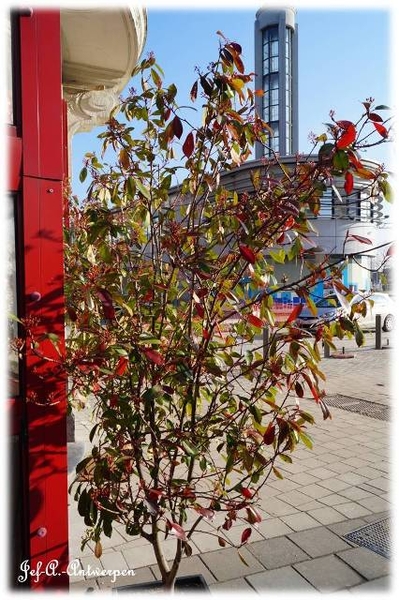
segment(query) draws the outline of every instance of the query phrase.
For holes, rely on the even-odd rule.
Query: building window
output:
[[[273,136],[271,136],[269,140],[269,144],[268,144],[271,150],[275,152],[279,152],[279,126],[278,122],[270,122],[269,124],[273,131]]]
[[[263,119],[273,128],[275,135],[271,138],[269,146],[275,152],[279,152],[279,95],[279,49],[278,26],[272,26],[263,31],[263,88],[264,92],[263,101]]]
[[[320,201],[320,210],[318,216],[325,218],[333,218],[333,192],[332,188],[328,188],[324,191]]]
[[[285,30],[285,64],[286,68],[285,77],[285,93],[286,115],[286,143],[285,154],[292,154],[292,126],[293,116],[292,111],[293,111],[292,88],[292,41],[293,33],[291,29],[287,27]]]

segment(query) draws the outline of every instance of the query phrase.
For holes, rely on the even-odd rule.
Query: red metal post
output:
[[[63,244],[62,224],[63,180],[65,171],[63,143],[63,109],[62,100],[60,11],[33,10],[31,15],[20,16],[21,64],[22,163],[22,182],[24,266],[24,316],[40,318],[39,331],[57,334],[60,351],[64,350]],[[30,567],[43,571],[40,576],[31,578],[31,588],[55,587],[67,588],[68,540],[67,456],[66,431],[66,377],[54,362],[28,355],[25,365],[25,386],[27,398],[27,440],[30,528]],[[45,355],[57,360],[58,354],[49,341],[44,349]],[[55,560],[56,574],[45,567]]]

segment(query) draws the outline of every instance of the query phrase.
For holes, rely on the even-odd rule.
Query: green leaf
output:
[[[310,296],[307,296],[306,299],[306,303],[310,310],[313,316],[317,317],[317,308],[314,301],[312,300]]]
[[[355,339],[356,343],[358,347],[363,346],[365,343],[365,335],[358,325],[356,326]]]
[[[280,454],[280,456],[281,460],[282,460],[287,463],[291,463],[290,464],[293,462],[291,457],[287,455],[283,454]]]
[[[155,70],[156,69],[151,69],[151,76],[156,87],[159,88],[162,86],[162,80],[158,74]]]
[[[302,431],[299,432],[299,437],[300,439],[304,444],[307,448],[312,449],[313,447],[313,442],[311,438],[306,434]]]
[[[56,334],[50,332],[46,334],[47,337],[51,342],[56,343],[59,341],[59,336]]]
[[[92,457],[90,456],[88,457],[86,457],[81,461],[77,464],[75,470],[78,475],[82,470],[84,470],[88,463],[89,463],[92,461]]]
[[[285,262],[286,253],[284,249],[280,249],[279,251],[270,251],[269,253],[272,259],[276,262],[282,264],[286,263]]]
[[[79,179],[82,184],[83,183],[87,177],[88,171],[86,167],[83,167],[81,171],[80,170]]]
[[[391,108],[385,105],[380,105],[376,106],[374,110],[391,110]]]
[[[90,502],[90,498],[86,490],[83,490],[79,498],[78,505],[78,511],[80,516],[84,517],[86,514]]]
[[[185,451],[188,455],[193,457],[198,456],[199,452],[198,448],[197,448],[192,444],[186,440],[185,440],[181,442],[181,445]]]
[[[319,158],[320,161],[330,159],[334,150],[334,144],[330,143],[326,143],[321,147],[318,154]]]
[[[89,441],[92,443],[97,429],[100,425],[100,423],[98,423],[94,425],[94,426],[91,430],[89,436]],[[90,459],[91,461],[91,458]]]
[[[392,203],[394,199],[394,195],[392,187],[389,182],[384,179],[379,181],[379,187],[384,196],[384,197],[387,202]]]
[[[126,191],[129,196],[132,197],[135,195],[136,189],[136,183],[133,177],[129,177],[127,180],[126,185]]]
[[[284,479],[283,475],[281,473],[278,469],[273,466],[272,468],[273,472],[279,480],[280,479]]]
[[[149,188],[143,184],[140,180],[136,180],[135,182],[137,190],[147,199],[150,199],[151,197],[151,193]]]
[[[96,258],[94,250],[94,246],[90,244],[87,248],[86,256],[89,262],[94,265],[96,264]]]
[[[344,171],[349,168],[349,159],[347,153],[343,150],[337,150],[333,158],[333,164],[335,169],[340,171]]]

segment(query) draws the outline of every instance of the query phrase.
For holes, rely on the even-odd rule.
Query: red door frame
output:
[[[60,10],[35,10],[22,12],[19,17],[20,61],[19,69],[20,121],[16,129],[18,142],[12,142],[18,158],[22,153],[22,163],[19,181],[15,174],[16,169],[12,154],[10,158],[10,171],[13,175],[14,185],[19,184],[21,222],[17,241],[22,251],[22,276],[19,288],[21,316],[39,318],[36,334],[51,332],[57,335],[60,351],[64,350],[63,240],[62,223],[63,199],[63,181],[66,170],[64,147],[64,117],[62,95]],[[26,423],[26,478],[29,529],[28,538],[29,568],[41,572],[30,577],[30,588],[67,588],[69,579],[67,574],[68,556],[68,496],[67,492],[66,393],[66,377],[54,362],[43,359],[28,352],[22,364],[22,400]],[[46,356],[56,360],[59,356],[49,341],[43,349]]]

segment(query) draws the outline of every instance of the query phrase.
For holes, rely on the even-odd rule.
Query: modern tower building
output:
[[[257,142],[255,150],[255,160],[247,162],[238,168],[224,174],[224,184],[240,192],[252,189],[251,178],[252,171],[263,167],[265,158],[273,158],[274,153],[278,154],[280,163],[288,171],[295,166],[297,160],[308,160],[298,157],[299,146],[298,137],[298,27],[296,21],[296,10],[292,8],[276,8],[262,6],[255,15],[255,87],[264,91],[263,96],[256,96],[257,112],[273,131],[265,146]],[[319,214],[310,216],[315,232],[312,236],[313,249],[309,254],[308,260],[315,261],[327,255],[333,260],[355,252],[362,252],[356,260],[350,259],[343,273],[343,283],[354,291],[369,290],[376,285],[378,279],[371,269],[377,258],[374,246],[378,245],[379,236],[378,229],[383,221],[384,201],[382,194],[369,189],[367,182],[355,175],[353,189],[349,194],[345,191],[343,178],[335,177],[325,191],[320,201]],[[286,261],[284,265],[275,264],[275,275],[293,283],[298,277],[298,266],[295,261]],[[321,281],[313,290],[316,297],[329,292]],[[363,166],[373,171],[379,167],[378,162],[362,159]],[[371,239],[371,244],[367,246],[356,240],[356,236]],[[267,168],[275,171],[277,177],[281,172],[280,166],[268,164]],[[289,299],[291,294],[285,290],[284,295]],[[317,160],[317,154],[312,159]]]
[[[256,149],[256,158],[271,155],[274,151],[281,156],[294,155],[298,150],[298,34],[296,22],[296,11],[292,8],[280,9],[262,8],[256,13],[255,28],[255,58],[256,88],[265,90],[263,97],[258,97],[257,111],[273,130],[274,133],[267,148],[263,148],[259,143]]]

